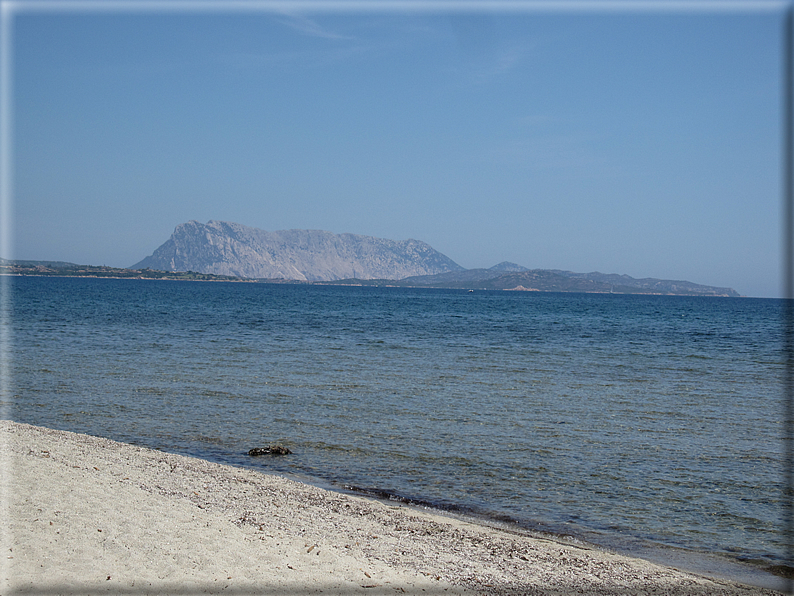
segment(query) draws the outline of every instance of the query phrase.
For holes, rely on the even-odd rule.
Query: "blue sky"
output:
[[[505,259],[529,267],[676,279],[734,288],[747,296],[778,296],[781,292],[781,34],[783,6],[759,3],[705,10],[667,9],[660,2],[648,11],[597,3],[589,10],[519,10],[455,4],[433,10],[334,5],[285,13],[282,5],[258,5],[259,10],[149,10],[138,4],[127,11],[35,10],[21,1],[11,15],[13,195],[7,257],[127,266],[152,253],[183,221],[227,220],[268,230],[313,229],[425,241],[466,268],[489,267]]]

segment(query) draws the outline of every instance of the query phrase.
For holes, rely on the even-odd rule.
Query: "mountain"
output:
[[[209,221],[206,225],[194,220],[176,226],[173,235],[151,255],[130,268],[137,269],[151,268],[167,271],[190,271],[255,279],[283,279],[313,281],[326,281],[350,278],[365,279],[387,278],[398,279],[410,276],[429,275],[451,271],[463,271],[462,267],[424,242],[414,240],[396,241],[352,234],[337,234],[316,230],[291,230],[270,232],[229,222]]]
[[[531,269],[506,261],[487,269],[465,269],[424,242],[414,240],[396,241],[352,234],[337,234],[316,230],[291,230],[270,232],[229,222],[210,221],[206,224],[190,221],[176,227],[172,236],[151,255],[130,268],[170,272],[192,272],[251,279],[307,281],[325,283],[373,284],[464,289],[688,295],[739,297],[738,293],[730,288],[706,286],[690,282],[648,278],[636,279],[627,275]]]

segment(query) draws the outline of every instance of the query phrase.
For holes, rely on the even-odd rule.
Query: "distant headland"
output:
[[[149,256],[128,268],[81,265],[57,261],[9,261],[0,259],[0,274],[220,281],[253,281],[275,283],[301,283],[442,288],[477,290],[496,290],[740,297],[732,288],[707,286],[690,282],[647,278],[637,279],[624,275],[527,268],[511,262],[503,262],[487,269],[466,269],[420,240],[397,241],[353,234],[339,234],[318,230],[291,230],[270,232],[230,222],[211,221],[206,224],[191,221],[177,226],[170,238]]]

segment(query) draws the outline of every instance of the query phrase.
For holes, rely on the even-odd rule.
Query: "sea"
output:
[[[10,340],[8,390],[0,414],[15,421],[83,433],[295,478],[334,490],[394,500],[529,533],[541,533],[675,565],[685,569],[776,588],[788,558],[784,531],[784,397],[783,300],[770,299],[466,290],[297,284],[80,278],[7,277],[2,323]],[[281,444],[293,452],[283,457],[250,457],[250,448]]]

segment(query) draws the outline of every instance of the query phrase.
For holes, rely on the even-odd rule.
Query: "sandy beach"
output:
[[[346,594],[610,594],[619,595],[776,594],[771,591],[708,578],[589,547],[494,528],[402,505],[329,491],[276,476],[93,437],[0,420],[0,442],[3,458],[2,595],[23,594],[236,594]]]

